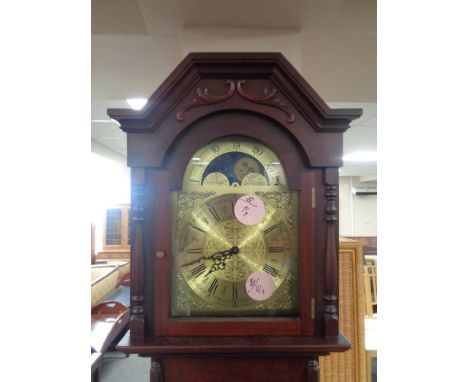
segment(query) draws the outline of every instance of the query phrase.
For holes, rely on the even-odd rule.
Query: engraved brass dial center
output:
[[[206,238],[203,250],[205,255],[213,254],[227,249],[231,249],[231,253],[238,256],[231,256],[225,261],[225,265],[222,272],[218,272],[216,276],[220,279],[231,282],[245,281],[249,274],[261,269],[266,259],[266,246],[263,235],[259,230],[254,227],[244,225],[235,219],[228,219],[217,224],[211,228],[210,235]]]

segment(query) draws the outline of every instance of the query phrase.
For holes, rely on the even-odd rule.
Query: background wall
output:
[[[377,236],[377,195],[353,195],[353,188],[377,188],[377,184],[375,181],[367,182],[362,182],[362,179],[358,177],[340,177],[339,192],[340,213],[339,217],[340,233],[341,236]]]

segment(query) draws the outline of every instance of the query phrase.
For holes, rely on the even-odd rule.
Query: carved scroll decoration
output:
[[[286,113],[288,117],[287,121],[290,123],[294,122],[295,117],[294,113],[289,109],[287,105],[278,98],[274,98],[276,91],[275,87],[269,94],[267,87],[264,90],[262,96],[254,96],[250,95],[243,90],[242,86],[245,82],[244,79],[236,82],[236,88],[239,94],[244,98],[252,102],[266,105],[281,109]]]
[[[277,97],[275,97],[277,91],[274,87],[270,92],[266,87],[263,91],[263,94],[259,96],[255,96],[247,93],[242,87],[246,81],[242,80],[235,82],[231,80],[226,80],[226,84],[229,85],[229,89],[225,94],[216,96],[209,94],[207,87],[203,90],[200,88],[196,88],[197,96],[192,98],[191,102],[182,105],[181,109],[177,111],[176,115],[177,121],[184,121],[184,113],[188,110],[195,107],[213,104],[222,102],[232,97],[236,89],[241,97],[251,102],[265,105],[280,109],[285,112],[288,117],[287,121],[290,123],[294,122],[295,116],[288,106]]]
[[[197,88],[197,97],[192,98],[191,102],[183,105],[181,109],[177,111],[176,116],[177,120],[181,121],[185,120],[183,114],[188,110],[195,107],[200,106],[218,103],[222,102],[228,99],[234,94],[235,90],[235,83],[231,80],[227,80],[226,82],[229,86],[228,90],[225,94],[218,96],[214,95],[210,95],[206,87],[202,92],[202,88]]]

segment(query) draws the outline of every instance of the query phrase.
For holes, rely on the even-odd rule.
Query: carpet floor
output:
[[[106,352],[103,357],[100,373],[100,382],[146,382],[149,380],[150,362],[150,358],[144,358],[133,355],[127,357],[119,352]]]

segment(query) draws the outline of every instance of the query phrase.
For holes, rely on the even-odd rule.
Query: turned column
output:
[[[143,239],[144,207],[145,173],[144,169],[132,169],[132,195],[131,218],[132,222],[131,268],[131,308],[130,331],[130,335],[132,339],[143,339],[144,335],[144,323],[145,319],[144,298],[144,270]]]
[[[339,333],[338,320],[337,295],[338,278],[337,261],[337,234],[338,208],[337,204],[338,188],[338,169],[327,168],[324,173],[325,196],[326,200],[325,213],[325,220],[327,224],[326,235],[325,272],[325,288],[324,329],[324,333],[326,337],[337,337]]]

